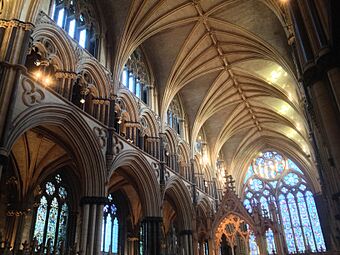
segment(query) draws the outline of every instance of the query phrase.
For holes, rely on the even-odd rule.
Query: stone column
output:
[[[209,255],[218,255],[220,254],[215,254],[215,240],[213,238],[209,237],[208,241]]]
[[[101,236],[102,229],[103,211],[103,205],[108,202],[107,197],[84,197],[81,199],[82,209],[82,219],[81,234],[79,242],[80,242],[80,254],[84,255],[85,254],[89,255],[96,254],[100,254]]]
[[[95,204],[91,204],[90,207],[90,214],[89,219],[88,234],[87,245],[86,254],[90,255],[93,254],[94,246],[95,229],[96,225],[96,217],[97,205]]]
[[[4,146],[8,137],[8,133],[13,123],[11,120],[14,107],[18,84],[19,79],[22,72],[26,68],[24,67],[29,43],[29,40],[33,27],[32,23],[23,22],[16,19],[11,20],[0,20],[0,96],[0,173],[0,179],[4,167],[6,167],[7,157],[9,153]]]
[[[94,240],[94,254],[100,254],[101,248],[101,239],[102,229],[103,223],[102,225],[103,219],[103,209],[104,205],[101,203],[102,204],[97,204],[96,221],[95,242]]]
[[[192,230],[182,230],[179,235],[180,237],[180,255],[193,255],[193,239]]]
[[[141,235],[143,245],[143,249],[142,254],[145,255],[160,255],[161,253],[161,241],[162,233],[161,229],[162,219],[161,217],[145,217],[142,222],[142,237]]]
[[[138,252],[138,246],[139,238],[134,236],[130,237],[128,237],[128,255],[136,255]]]
[[[79,244],[80,242],[80,254],[84,255],[85,253],[86,255],[86,249],[88,233],[88,229],[89,213],[90,205],[88,204],[83,204],[82,213],[82,226],[80,239]]]

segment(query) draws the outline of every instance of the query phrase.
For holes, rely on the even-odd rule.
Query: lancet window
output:
[[[89,5],[86,1],[82,0],[54,0],[52,8],[52,17],[58,26],[62,28],[67,32],[69,36],[76,40],[81,47],[89,51],[94,57],[96,54],[98,42],[98,37],[96,33],[97,28],[96,27],[97,25],[95,21],[96,20],[92,15],[93,13]]]
[[[283,231],[285,238],[286,248],[289,254],[312,251],[313,252],[322,251],[326,250],[325,244],[317,210],[313,194],[307,182],[303,171],[290,159],[274,151],[266,151],[258,156],[250,165],[244,181],[243,202],[247,210],[251,213],[256,205],[261,207],[263,216],[267,216],[279,224],[279,229]],[[266,234],[267,244],[267,249],[269,254],[274,254],[276,250],[273,231],[269,229]]]
[[[68,193],[66,189],[62,184],[62,177],[58,174],[45,183],[42,187],[41,195],[38,197],[39,205],[36,211],[35,218],[35,223],[34,227],[33,238],[37,240],[38,244],[43,244],[48,247],[50,247],[54,250],[61,247],[62,243],[65,243],[67,236],[67,226],[69,213],[68,198]]]
[[[167,113],[167,124],[176,131],[177,134],[181,135],[182,129],[181,131],[181,126],[180,122],[182,119],[182,117],[180,105],[177,98],[174,98],[169,107]]]
[[[102,236],[101,251],[105,253],[114,254],[118,254],[118,250],[119,230],[119,224],[117,216],[117,208],[113,202],[111,194],[108,197],[109,203],[104,206],[103,211],[103,217]]]
[[[149,90],[151,86],[151,82],[150,75],[149,71],[147,67],[146,61],[140,49],[137,48],[133,54],[129,58],[123,69],[121,76],[121,83],[140,99],[146,104],[150,104],[149,99]]]

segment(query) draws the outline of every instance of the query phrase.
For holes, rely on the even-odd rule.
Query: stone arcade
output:
[[[183,255],[340,254],[340,144],[340,0],[0,0],[0,254],[56,254]]]

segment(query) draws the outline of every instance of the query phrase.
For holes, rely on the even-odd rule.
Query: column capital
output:
[[[80,205],[89,204],[96,204],[98,205],[103,204],[107,204],[109,201],[107,197],[101,197],[91,196],[93,197],[88,196],[84,196],[83,198],[82,196],[80,203],[82,204]]]

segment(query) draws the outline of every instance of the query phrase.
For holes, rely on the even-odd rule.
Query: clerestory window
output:
[[[138,47],[133,54],[129,58],[122,71],[121,75],[120,80],[124,87],[128,89],[136,96],[140,99],[146,104],[150,105],[150,99],[149,92],[150,94],[151,81],[149,71],[144,57],[140,49]]]
[[[80,0],[57,0],[53,1],[52,12],[52,18],[58,26],[62,28],[67,32],[70,37],[77,41],[79,45],[83,48],[87,50],[94,56],[96,56],[98,43],[98,37],[96,34],[94,21],[95,19],[89,14],[92,14],[92,10],[89,10],[89,5]]]

